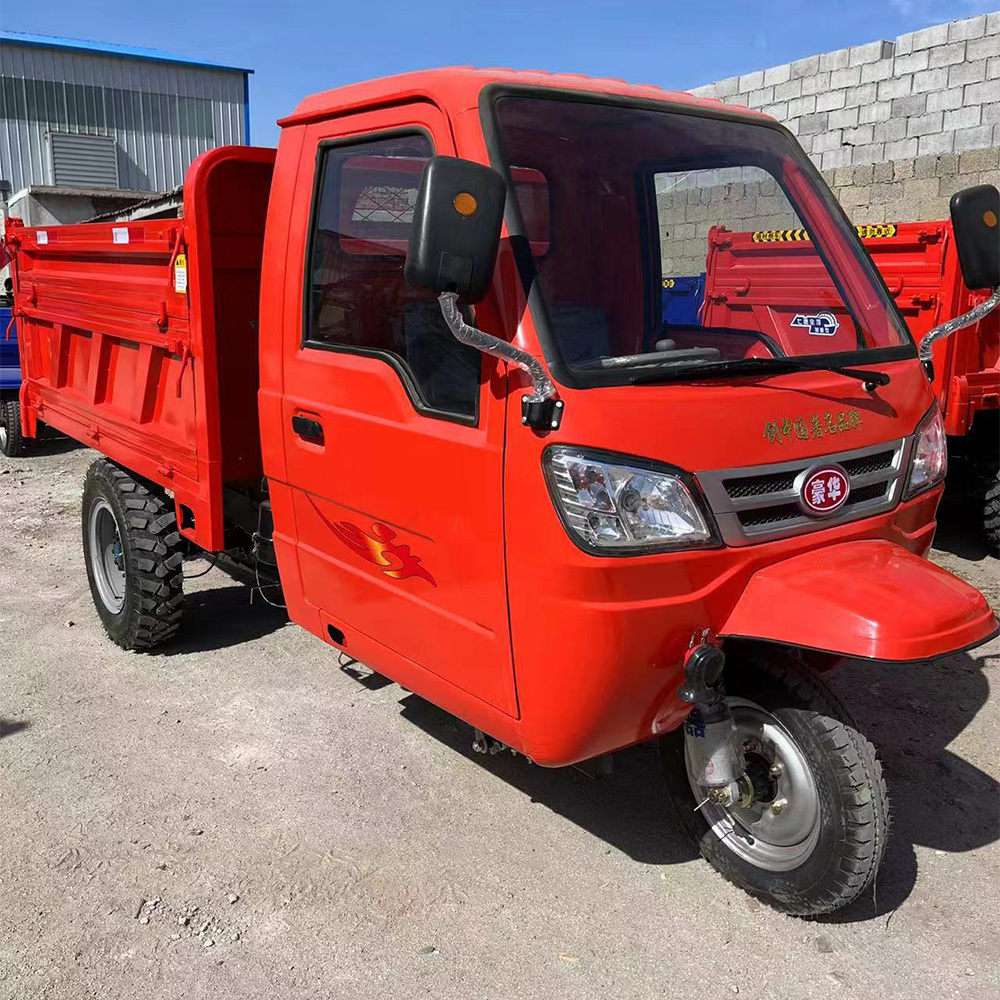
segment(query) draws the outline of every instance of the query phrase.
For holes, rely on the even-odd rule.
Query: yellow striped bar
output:
[[[810,237],[806,229],[755,230],[752,234],[752,241],[756,243],[787,242],[795,242],[810,241]],[[860,238],[877,239],[891,238],[897,234],[897,225],[890,223],[880,223],[876,224],[863,224],[854,226]]]

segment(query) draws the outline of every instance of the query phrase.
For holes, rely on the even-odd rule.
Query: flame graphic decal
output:
[[[343,544],[367,561],[377,566],[385,576],[399,581],[415,577],[423,579],[436,588],[436,582],[433,577],[421,563],[421,559],[410,552],[409,545],[395,543],[397,533],[385,524],[373,522],[370,534],[348,521],[327,522],[332,531]]]

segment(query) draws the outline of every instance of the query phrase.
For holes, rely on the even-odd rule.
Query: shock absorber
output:
[[[736,739],[736,729],[731,711],[725,699],[723,680],[725,657],[721,648],[703,641],[691,646],[685,658],[685,682],[678,692],[680,698],[693,706],[684,724],[684,736],[690,766],[699,786],[704,789],[706,800],[725,806],[751,804],[754,796],[752,783],[747,775],[743,752]]]

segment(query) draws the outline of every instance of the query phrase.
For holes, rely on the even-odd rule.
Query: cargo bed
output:
[[[262,472],[256,395],[259,383],[257,326],[265,219],[275,150],[250,147],[221,147],[203,154],[191,165],[185,181],[184,218],[26,228],[11,220],[6,238],[15,251],[13,268],[24,385],[22,399],[29,436],[41,420],[172,491],[182,532],[208,551],[224,548],[223,486],[259,482]]]

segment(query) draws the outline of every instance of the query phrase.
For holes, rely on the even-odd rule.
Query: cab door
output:
[[[496,363],[454,340],[445,326],[433,294],[408,287],[402,275],[414,202],[422,166],[433,153],[455,155],[446,117],[431,104],[410,104],[307,126],[288,233],[306,232],[303,246],[290,235],[288,252],[302,255],[301,300],[285,303],[282,405],[286,477],[294,513],[296,553],[303,597],[317,610],[329,636],[349,652],[363,645],[369,665],[392,676],[398,657],[510,715],[517,715],[508,626],[502,509],[504,393],[491,391],[490,379],[499,380]]]

